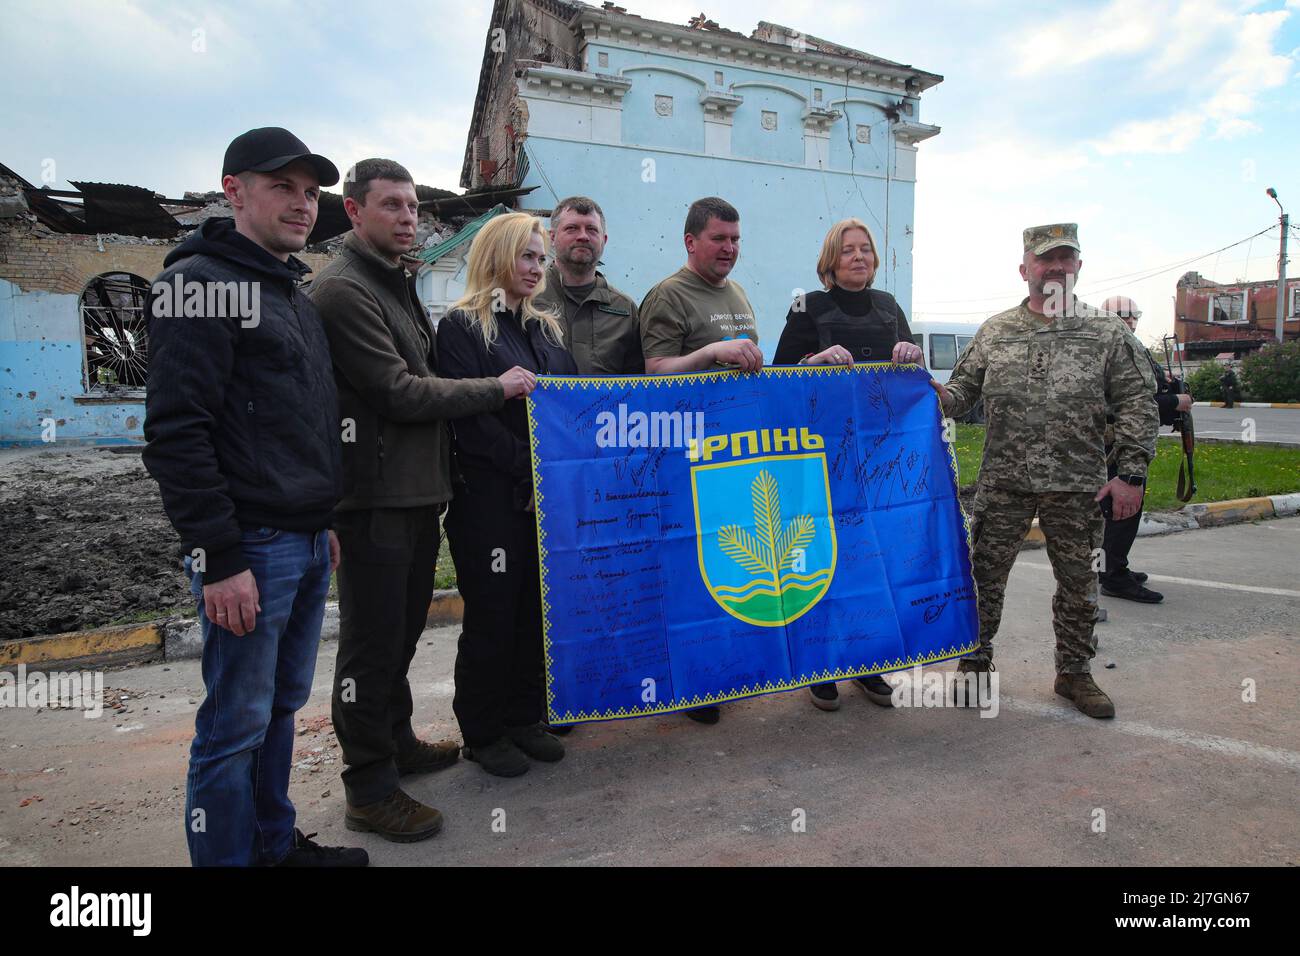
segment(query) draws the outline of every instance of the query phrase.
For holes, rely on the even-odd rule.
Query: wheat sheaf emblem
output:
[[[778,483],[767,470],[762,470],[751,483],[754,526],[753,534],[737,525],[722,526],[717,533],[720,549],[754,576],[770,576],[776,593],[782,593],[781,573],[791,568],[796,558],[796,552],[807,544],[815,534],[814,518],[806,514],[797,515],[782,528]]]

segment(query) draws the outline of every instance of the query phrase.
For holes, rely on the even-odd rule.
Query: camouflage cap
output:
[[[1081,250],[1078,240],[1078,223],[1059,223],[1026,228],[1023,233],[1024,251],[1039,255],[1059,246],[1068,246],[1080,252]]]

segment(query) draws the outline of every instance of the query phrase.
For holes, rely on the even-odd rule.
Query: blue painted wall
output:
[[[771,358],[796,290],[821,289],[814,268],[826,230],[839,219],[858,216],[870,225],[879,245],[888,248],[874,286],[892,292],[910,315],[914,182],[893,179],[893,145],[882,105],[899,101],[901,95],[757,70],[592,42],[585,53],[588,71],[620,75],[633,84],[622,99],[622,145],[596,144],[530,133],[525,143],[532,163],[523,185],[539,187],[526,204],[543,208],[570,194],[590,194],[606,212],[609,238],[603,269],[609,280],[639,301],[652,285],[684,265],[683,224],[689,203],[702,196],[718,194],[741,212],[741,255],[732,276],[745,288],[756,311],[762,349]],[[730,157],[704,156],[704,111],[697,99],[705,89],[733,91],[745,99],[733,118]],[[847,114],[831,127],[827,169],[806,167],[802,111],[807,108],[837,109]],[[674,96],[672,118],[659,116],[654,109],[655,94]],[[777,130],[761,129],[762,110],[777,112]],[[871,125],[871,144],[856,143],[856,124]],[[599,52],[608,53],[608,65],[597,65]]]
[[[8,281],[0,280],[0,444],[42,444],[42,420],[54,419],[56,441],[118,443],[143,440],[144,401],[107,404],[77,404],[74,399],[85,395],[82,337],[77,295],[24,290]]]

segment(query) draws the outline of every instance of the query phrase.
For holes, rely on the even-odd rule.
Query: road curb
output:
[[[1137,534],[1143,536],[1172,533],[1300,514],[1300,493],[1187,505],[1178,512],[1143,513]],[[1027,550],[1045,547],[1045,540],[1036,517],[1021,547]]]
[[[184,618],[19,639],[0,643],[0,669],[15,668],[20,664],[60,667],[107,667],[160,659],[176,660],[200,658],[203,643],[197,618]],[[1186,505],[1180,512],[1143,514],[1137,536],[1164,534],[1300,514],[1300,493]],[[458,624],[463,617],[463,601],[457,589],[435,590],[426,617],[426,626],[435,627]],[[322,642],[338,638],[339,618],[337,602],[327,602],[321,633]],[[1044,548],[1046,542],[1036,517],[1021,546],[1024,550]]]
[[[109,667],[150,661],[196,659],[202,656],[201,629],[197,618],[177,618],[130,625],[105,627],[61,634],[29,637],[0,643],[0,669],[15,668],[20,664],[64,669]],[[434,591],[425,624],[431,628],[459,623],[463,615],[463,600],[455,588]],[[337,601],[326,604],[321,631],[321,641],[337,640],[339,632],[339,614]]]
[[[0,643],[0,669],[8,667],[16,668],[20,664],[43,667],[56,665],[61,668],[88,667],[104,667],[153,660],[162,656],[163,642],[163,621],[142,624],[108,627],[75,632],[31,637]]]
[[[1232,407],[1288,409],[1300,409],[1300,403],[1273,403],[1251,402],[1235,402]],[[1223,408],[1227,407],[1226,403],[1221,401],[1193,401],[1193,407],[1208,407]]]

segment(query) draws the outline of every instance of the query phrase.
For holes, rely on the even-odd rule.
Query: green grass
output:
[[[1238,443],[1228,444],[1201,443],[1196,447],[1195,460],[1198,491],[1193,502],[1206,502],[1295,492],[1300,491],[1300,450]],[[1160,438],[1156,459],[1151,466],[1145,507],[1149,511],[1176,510],[1182,506],[1175,494],[1181,447],[1178,438]],[[975,484],[982,455],[984,426],[958,424],[956,447],[962,487]],[[441,589],[456,588],[456,575],[444,531],[437,563],[435,587]],[[332,579],[329,599],[337,600],[336,587]]]
[[[192,613],[192,604],[184,608],[173,608],[169,609],[157,608],[132,612],[109,620],[104,626],[118,626],[150,623],[166,619],[186,616]]]
[[[1198,490],[1192,502],[1206,502],[1300,492],[1300,449],[1237,443],[1198,443],[1194,457]],[[1175,510],[1183,505],[1175,496],[1178,471],[1182,456],[1180,440],[1176,437],[1162,437],[1157,443],[1157,454],[1149,470],[1145,508],[1150,511]],[[956,446],[960,480],[963,487],[976,482],[983,448],[984,427],[972,425],[958,425]]]

